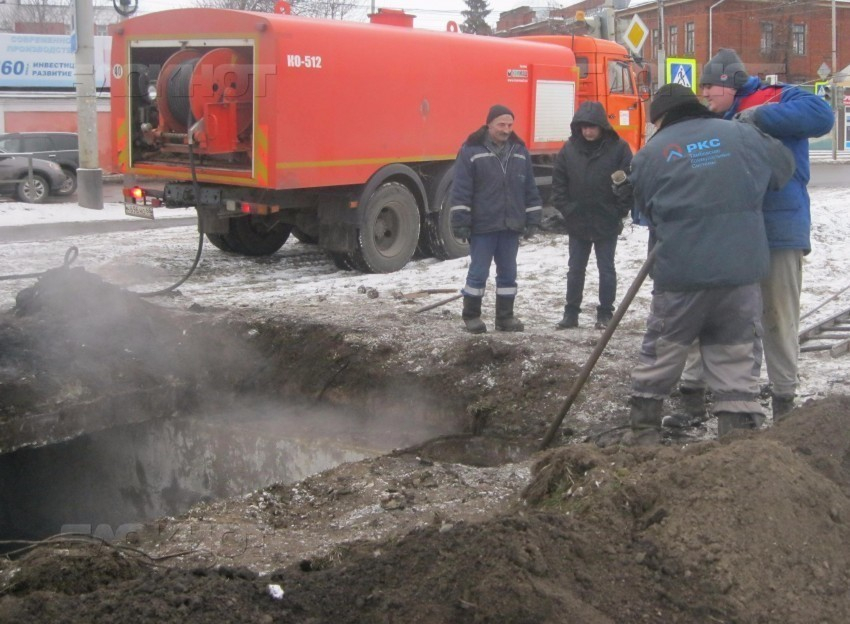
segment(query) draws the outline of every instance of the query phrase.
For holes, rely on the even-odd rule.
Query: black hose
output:
[[[165,103],[175,120],[189,119],[187,129],[191,126],[192,118],[190,99],[190,92],[192,75],[195,67],[199,61],[199,56],[180,63],[174,71],[168,76]],[[188,141],[191,147],[191,136]]]
[[[184,277],[174,284],[164,289],[147,293],[136,293],[143,297],[152,297],[170,293],[189,279],[196,269],[202,256],[204,236],[203,231],[202,214],[198,207],[200,200],[200,186],[197,178],[193,147],[192,130],[191,130],[193,118],[189,109],[187,126],[188,132],[188,149],[190,170],[192,179],[193,189],[199,234],[198,245],[194,261],[189,270]]]
[[[69,268],[71,264],[75,261],[79,254],[77,246],[70,246],[66,252],[63,263],[60,268]],[[22,274],[14,274],[12,275],[0,276],[0,280],[11,280],[33,278],[41,277],[49,271],[43,271],[41,272]]]

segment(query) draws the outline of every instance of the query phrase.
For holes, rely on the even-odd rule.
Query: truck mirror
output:
[[[651,80],[650,75],[648,70],[644,68],[639,71],[637,75],[638,90],[638,94],[641,101],[645,102],[650,99],[652,92],[650,81]]]

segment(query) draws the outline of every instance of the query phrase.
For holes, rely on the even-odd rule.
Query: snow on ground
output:
[[[452,295],[448,293],[404,299],[399,296],[429,289],[460,289],[469,263],[466,258],[443,262],[418,258],[396,273],[369,275],[338,270],[324,254],[291,238],[279,253],[267,258],[248,258],[225,254],[207,243],[197,272],[179,288],[183,296],[176,305],[198,304],[224,308],[256,308],[269,313],[295,313],[330,322],[359,322],[391,333],[400,316],[403,322],[432,324],[436,332],[460,332],[460,301],[419,314],[416,309]],[[76,264],[137,292],[155,291],[176,282],[188,270],[196,251],[199,236],[193,226],[139,231],[90,234],[24,242],[3,242],[3,227],[28,224],[127,219],[120,204],[108,203],[102,212],[67,204],[36,206],[11,202],[0,204],[0,276],[42,271],[60,265],[67,248],[73,244],[80,250]],[[847,211],[847,190],[842,188],[812,188],[813,252],[805,257],[802,308],[805,314],[850,284],[850,216]],[[519,254],[519,290],[516,313],[526,324],[526,334],[548,334],[560,341],[564,334],[553,329],[562,312],[566,272],[566,235],[551,233],[539,234],[535,241],[524,241]],[[820,396],[830,393],[850,393],[850,355],[832,359],[827,352],[801,354],[801,395]],[[647,233],[644,227],[626,225],[616,251],[620,298],[624,295],[646,257]],[[650,284],[644,284],[623,319],[622,327],[641,331],[650,299]],[[597,273],[592,259],[588,270],[582,326],[592,325],[597,293]],[[803,328],[850,307],[850,290],[803,320]],[[0,309],[14,306],[14,295],[33,280],[1,280],[0,285]],[[491,279],[484,307],[485,321],[492,323],[494,290]],[[191,215],[192,211],[156,209],[157,219]],[[376,289],[378,298],[370,298],[363,290]]]

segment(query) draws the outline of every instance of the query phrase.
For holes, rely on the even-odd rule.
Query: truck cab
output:
[[[579,81],[577,97],[579,107],[584,101],[597,101],[603,104],[612,127],[629,144],[634,153],[644,145],[646,138],[646,111],[644,105],[649,96],[646,70],[640,67],[628,54],[625,48],[617,42],[580,35],[543,35],[537,36],[519,37],[527,40],[569,47],[574,53],[579,71]]]

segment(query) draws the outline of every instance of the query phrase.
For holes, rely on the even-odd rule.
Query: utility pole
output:
[[[837,112],[839,110],[838,99],[838,92],[836,88],[835,76],[839,70],[837,66],[837,40],[836,17],[836,0],[831,0],[832,36],[832,73],[831,77],[832,89],[831,87],[832,99],[831,104],[835,118],[833,126],[832,157],[833,161],[837,160],[837,145],[839,138],[839,132],[838,128],[839,122]]]
[[[659,30],[659,38],[657,55],[658,71],[658,80],[657,89],[666,83],[666,48],[664,43],[665,39],[664,6],[664,0],[658,0]]]
[[[103,176],[98,161],[97,93],[95,83],[94,48],[94,16],[92,0],[74,0],[75,33],[72,34],[72,42],[76,41],[75,58],[75,81],[78,112],[77,117],[77,124],[79,143],[80,167],[77,172],[78,180],[78,202],[80,206],[95,209],[103,209]]]

